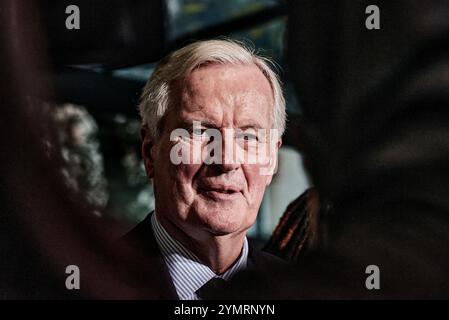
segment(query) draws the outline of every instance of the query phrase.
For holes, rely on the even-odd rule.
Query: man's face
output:
[[[262,129],[270,130],[273,126],[271,117],[273,105],[273,96],[269,82],[256,66],[243,66],[211,64],[196,69],[187,76],[173,83],[170,100],[170,107],[164,119],[162,131],[157,141],[152,141],[147,132],[144,141],[143,154],[148,175],[154,179],[154,185],[158,218],[168,221],[192,237],[200,237],[206,233],[216,235],[237,234],[245,231],[254,223],[266,187],[271,181],[272,175],[262,174],[260,161],[250,163],[239,163],[235,154],[247,154],[255,151],[246,145],[249,137],[255,140],[254,135],[255,130]],[[170,156],[171,152],[176,145],[191,147],[198,138],[192,130],[194,121],[200,121],[202,131],[212,128],[222,133],[221,163],[206,164],[202,163],[187,164],[187,163],[174,164]],[[171,141],[170,136],[173,130],[183,128],[189,132],[189,136]],[[207,142],[202,141],[199,146],[204,157]],[[277,157],[278,142],[269,157]],[[250,135],[238,134],[237,129],[242,133],[250,133]]]

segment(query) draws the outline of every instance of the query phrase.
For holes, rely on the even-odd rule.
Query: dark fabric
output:
[[[151,268],[148,272],[150,281],[144,285],[149,286],[153,294],[150,298],[169,300],[177,300],[178,297],[167,267],[161,252],[160,251],[155,237],[152,231],[151,224],[150,214],[119,241],[123,244],[130,246],[135,249],[151,262]]]
[[[300,265],[300,298],[430,298],[449,297],[449,257],[449,106],[449,1],[431,1],[425,4],[418,0],[379,1],[353,0],[331,1],[297,0],[288,2],[290,18],[288,22],[288,49],[289,69],[303,109],[302,131],[298,136],[309,159],[311,177],[320,195],[332,201],[334,210],[327,222],[329,233],[328,241],[316,260],[303,260]],[[365,286],[365,268],[372,264],[379,266],[381,274],[381,290],[367,290]],[[366,30],[364,8],[375,3],[380,9],[381,30]]]
[[[152,230],[151,223],[151,215],[154,213],[150,213],[146,218],[119,241],[136,249],[144,256],[152,262],[152,268],[148,272],[147,277],[152,279],[148,285],[154,293],[153,297],[157,299],[178,299],[175,288],[172,281],[167,267]],[[284,261],[273,255],[256,249],[249,243],[248,259],[247,266],[248,272],[256,272],[262,274],[266,277],[269,276],[271,270],[275,268],[280,268],[285,265]],[[218,297],[222,294],[219,292],[210,292],[211,297]],[[210,291],[216,290],[208,290],[208,296]]]
[[[199,289],[196,292],[199,297],[204,300],[208,299],[209,298],[213,295],[218,292],[218,293],[225,288],[226,284],[226,280],[225,280],[221,278],[215,277],[211,279],[206,283]]]

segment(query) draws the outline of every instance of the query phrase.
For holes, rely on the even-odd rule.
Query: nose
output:
[[[240,168],[241,164],[238,160],[238,158],[235,153],[236,151],[234,137],[234,131],[232,129],[224,130],[224,133],[222,133],[222,150],[221,163],[216,165],[224,172],[228,172],[236,170]]]

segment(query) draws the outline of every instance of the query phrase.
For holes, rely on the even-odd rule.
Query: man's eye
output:
[[[197,129],[192,131],[192,138],[197,139],[201,139],[201,141],[206,143],[210,143],[214,141],[214,136],[207,133],[207,129]]]
[[[258,138],[256,134],[248,133],[243,133],[238,136],[238,139],[246,141],[258,141]]]

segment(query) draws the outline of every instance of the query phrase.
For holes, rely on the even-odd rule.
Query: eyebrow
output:
[[[178,126],[181,128],[186,129],[193,129],[193,122],[196,121],[200,122],[202,127],[210,128],[220,130],[221,128],[216,124],[212,122],[207,120],[195,119],[191,119],[189,120],[182,120]],[[263,125],[262,127],[259,123],[253,122],[249,122],[238,128],[242,130],[251,129],[263,129]]]
[[[193,130],[193,122],[196,121],[200,122],[201,123],[201,127],[205,127],[209,128],[220,129],[219,126],[218,126],[212,122],[206,120],[196,119],[192,119],[190,120],[184,120],[180,123],[180,127],[185,129],[189,129],[192,128]]]
[[[245,125],[240,127],[239,128],[243,130],[250,129],[263,129],[263,128],[260,124],[256,123],[249,123]]]

